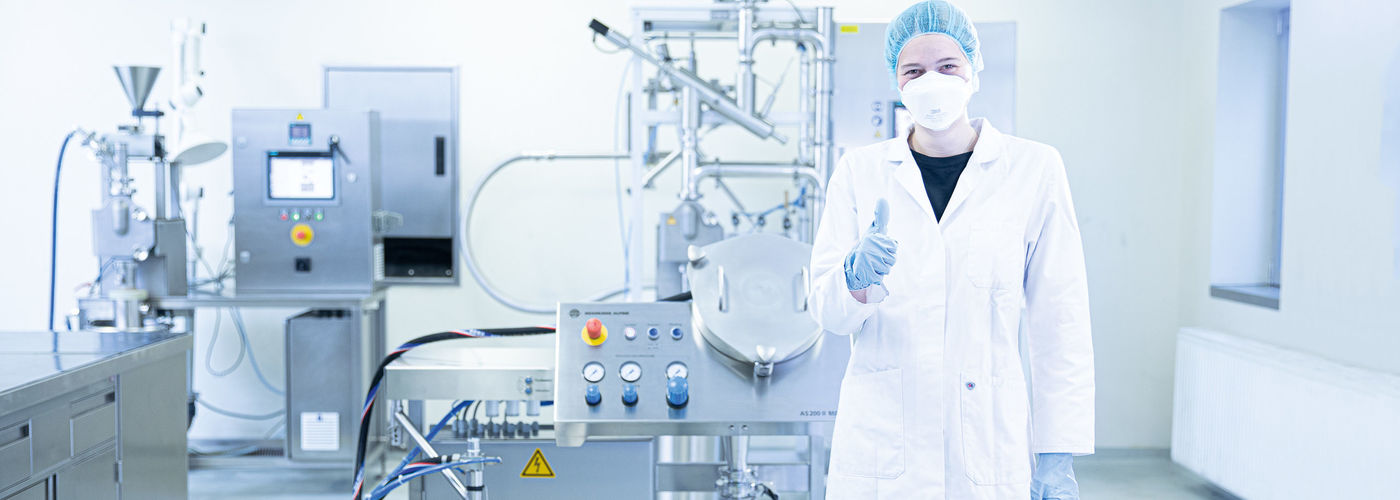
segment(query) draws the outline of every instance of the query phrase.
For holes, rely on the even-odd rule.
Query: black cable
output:
[[[658,300],[658,302],[680,302],[689,301],[693,300],[693,296],[690,290],[682,293],[668,297],[664,298]]]
[[[418,337],[401,344],[398,349],[388,354],[379,364],[372,379],[360,421],[356,454],[355,476],[352,480],[352,487],[356,488],[354,494],[358,497],[363,484],[364,462],[369,431],[371,424],[377,391],[382,380],[387,366],[398,359],[409,350],[422,345],[451,339],[552,334],[557,329],[549,327],[516,327],[514,328],[484,329],[465,331],[451,331],[435,333]]]

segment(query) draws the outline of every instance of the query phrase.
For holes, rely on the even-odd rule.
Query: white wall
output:
[[[9,264],[0,291],[0,329],[38,329],[43,323],[50,170],[62,135],[73,124],[105,129],[126,121],[127,107],[108,65],[135,62],[166,65],[168,19],[187,15],[208,21],[206,98],[197,113],[212,135],[228,137],[230,108],[316,106],[320,103],[320,67],[327,64],[400,65],[460,65],[462,69],[462,178],[469,184],[490,164],[520,149],[609,150],[612,107],[625,56],[600,54],[589,44],[588,19],[595,17],[619,28],[630,25],[626,2],[472,2],[157,2],[130,2],[5,2],[0,7],[0,108],[7,117],[0,129],[7,182],[0,184],[7,233],[19,236],[0,253]],[[1059,147],[1066,161],[1086,243],[1098,366],[1100,447],[1164,447],[1168,444],[1173,339],[1183,301],[1197,302],[1196,294],[1183,293],[1183,261],[1204,269],[1197,252],[1184,252],[1176,243],[1206,225],[1183,220],[1181,208],[1209,198],[1209,186],[1183,182],[1184,172],[1205,168],[1210,159],[1189,163],[1209,141],[1209,107],[1194,109],[1198,94],[1180,90],[1180,78],[1207,71],[1211,60],[1182,53],[1183,8],[1170,2],[1000,0],[962,2],[976,21],[1016,21],[1018,29],[1018,133]],[[483,200],[476,238],[491,276],[517,296],[542,302],[581,297],[621,282],[609,163],[543,166],[506,173]],[[390,342],[445,328],[519,325],[552,321],[507,311],[468,280],[460,288],[394,288],[389,295]],[[96,198],[96,175],[89,160],[75,152],[66,165],[59,255],[60,311],[72,308],[70,288],[93,274],[86,215]],[[200,223],[203,244],[217,255],[228,214],[228,156],[188,173],[188,180],[210,193]],[[222,381],[197,368],[197,386],[210,400],[251,412],[276,408],[281,401],[258,387],[246,369]],[[261,361],[276,381],[280,381],[280,318],[291,311],[246,312]],[[890,19],[910,1],[831,1],[840,19]],[[259,435],[268,425],[207,418],[196,423],[193,437]],[[706,150],[745,151],[750,143],[739,133],[715,132]],[[729,80],[732,49],[702,59],[702,72]],[[674,175],[648,200],[649,209],[671,208]],[[232,359],[236,341],[223,336],[214,353],[219,366]],[[201,366],[213,314],[202,318],[196,366]],[[760,71],[775,75],[784,62],[759,60]],[[883,57],[879,54],[838,54],[838,57]],[[164,78],[155,95],[166,94]]]
[[[1384,174],[1380,160],[1384,144],[1393,149],[1398,138],[1381,136],[1386,89],[1398,85],[1389,69],[1400,56],[1400,3],[1381,0],[1293,0],[1286,143],[1280,309],[1276,311],[1209,297],[1210,197],[1187,198],[1183,252],[1182,323],[1235,334],[1325,357],[1349,365],[1395,373],[1400,371],[1400,317],[1394,313],[1400,300],[1395,253],[1400,236],[1395,217],[1400,216],[1399,194],[1393,173]],[[1215,50],[1220,9],[1237,1],[1197,0],[1188,4],[1180,47],[1186,60],[1206,62],[1189,66],[1179,76],[1187,115],[1192,117],[1186,143],[1210,145],[1212,125],[1208,120],[1215,103]],[[1211,148],[1191,148],[1180,168],[1187,193],[1209,193],[1212,174]]]

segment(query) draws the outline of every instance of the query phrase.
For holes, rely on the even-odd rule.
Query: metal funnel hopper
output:
[[[152,90],[157,77],[160,71],[160,67],[142,66],[113,66],[134,112],[142,110],[147,99]]]

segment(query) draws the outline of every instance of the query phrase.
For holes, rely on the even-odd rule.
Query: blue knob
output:
[[[671,329],[671,336],[676,340],[680,340],[683,336],[683,330],[678,327]]]
[[[675,377],[668,380],[667,387],[667,401],[670,406],[677,408],[684,407],[688,402],[688,379],[681,377]]]
[[[638,396],[635,384],[628,383],[624,385],[622,392],[622,402],[626,405],[631,406],[636,404],[638,400]]]
[[[660,334],[659,330],[655,327],[650,327],[647,332],[648,336],[652,341],[658,339]]]
[[[598,386],[595,384],[589,384],[586,389],[585,398],[587,404],[591,406],[598,405],[601,401],[601,393]]]

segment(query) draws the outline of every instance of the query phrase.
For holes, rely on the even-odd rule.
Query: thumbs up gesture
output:
[[[852,291],[862,290],[874,285],[882,283],[884,277],[888,274],[896,259],[897,242],[885,234],[887,229],[889,214],[888,202],[883,198],[877,201],[873,223],[845,260],[845,273],[848,289]]]

